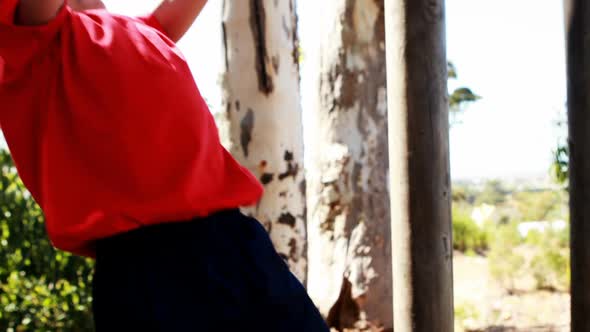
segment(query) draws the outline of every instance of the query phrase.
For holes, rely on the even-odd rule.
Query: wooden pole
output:
[[[571,238],[571,332],[585,332],[590,331],[590,95],[590,4],[585,0],[565,0],[565,11],[567,59],[567,71],[570,165],[569,163]]]
[[[453,303],[451,197],[449,154],[447,90],[447,71],[445,41],[444,0],[385,0],[389,129],[390,185],[391,199],[394,302],[394,332],[453,332]]]

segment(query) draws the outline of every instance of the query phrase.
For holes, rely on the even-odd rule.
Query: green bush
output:
[[[526,266],[526,258],[516,249],[522,242],[515,223],[509,223],[507,224],[498,226],[493,235],[493,239],[490,246],[490,251],[488,256],[491,275],[506,289],[510,292],[515,290],[515,280],[524,273]]]
[[[549,190],[545,190],[541,191],[525,191],[514,193],[514,202],[521,215],[522,220],[530,221],[549,220],[563,219],[568,209],[567,194],[561,191]]]
[[[473,303],[467,302],[463,302],[455,305],[454,309],[455,329],[457,331],[465,331],[468,326],[478,323],[481,315],[477,307]]]
[[[570,247],[570,229],[568,224],[568,227],[567,227],[562,230],[552,230],[548,233],[550,236],[554,236],[555,239],[559,248],[569,249]]]
[[[535,289],[557,291],[568,291],[570,286],[569,276],[570,272],[569,241],[569,229],[557,230],[549,229],[543,232],[534,230],[529,231],[525,239],[521,239],[514,222],[507,225],[498,227],[493,237],[489,254],[490,270],[492,276],[510,291],[514,290],[514,283],[517,278],[525,274],[530,275],[535,279]],[[522,253],[527,252],[526,259]]]
[[[13,272],[0,287],[1,294],[0,299],[0,306],[4,309],[0,314],[3,330],[42,331],[89,331],[93,330],[91,314],[88,309],[91,301],[90,292],[85,283],[74,285],[62,278],[55,283],[48,282],[46,278],[39,278],[28,276],[24,273]]]
[[[566,249],[569,248],[570,238],[569,227],[562,230],[557,230],[549,229],[544,232],[542,232],[535,230],[528,231],[525,241],[526,244],[532,247],[544,247],[548,245],[554,246],[558,248]]]
[[[46,236],[43,213],[24,186],[18,175],[8,152],[0,149],[0,331],[92,331],[92,318],[90,313],[92,265],[91,261],[56,250]]]
[[[484,186],[483,190],[478,194],[474,205],[489,204],[496,206],[502,204],[506,201],[507,196],[509,192],[504,186],[500,180],[492,180],[487,182]]]
[[[535,256],[531,262],[531,268],[536,284],[537,289],[542,289],[554,291],[568,291],[570,287],[569,277],[570,267],[569,253],[565,250],[553,247],[545,247],[540,253]]]
[[[463,252],[474,252],[481,253],[488,249],[489,236],[485,229],[477,225],[475,221],[466,213],[457,209],[453,209],[453,245],[454,249]]]
[[[530,232],[527,236],[527,244],[537,252],[531,261],[530,268],[536,283],[536,288],[541,289],[557,291],[568,291],[570,287],[570,276],[569,235],[569,228],[561,230],[548,230],[544,233],[536,232],[537,233]]]
[[[544,238],[544,234],[541,232],[537,230],[530,230],[527,234],[525,238],[525,243],[530,246],[536,247],[537,246],[542,246],[543,244]]]

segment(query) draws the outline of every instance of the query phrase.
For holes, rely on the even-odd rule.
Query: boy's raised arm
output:
[[[64,4],[64,0],[20,0],[15,18],[16,22],[14,23],[21,25],[41,25],[47,23],[53,19]]]
[[[193,23],[204,7],[208,0],[164,0],[156,10],[155,9],[154,15],[167,33],[169,38],[176,42],[183,36]],[[237,0],[241,2],[245,0]]]

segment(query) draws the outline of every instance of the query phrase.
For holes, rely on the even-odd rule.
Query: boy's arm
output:
[[[154,12],[154,16],[162,26],[170,39],[176,42],[183,36],[193,23],[204,7],[207,1],[208,0],[164,0]],[[45,0],[28,0],[31,1],[47,1]],[[241,2],[245,0],[237,0]]]
[[[52,20],[56,15],[64,4],[64,0],[20,0],[15,18],[16,22],[14,23],[21,25],[40,25],[45,24]]]

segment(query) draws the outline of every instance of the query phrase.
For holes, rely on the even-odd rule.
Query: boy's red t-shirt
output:
[[[206,215],[219,210],[255,204],[261,197],[263,189],[258,180],[246,169],[237,163],[221,144],[215,122],[195,83],[186,61],[153,16],[133,17],[111,14],[104,10],[76,12],[65,5],[50,23],[40,26],[15,26],[13,22],[18,0],[0,0],[0,124],[22,180],[44,211],[49,238],[56,247],[81,255],[94,256],[93,241],[150,224],[184,220]]]

